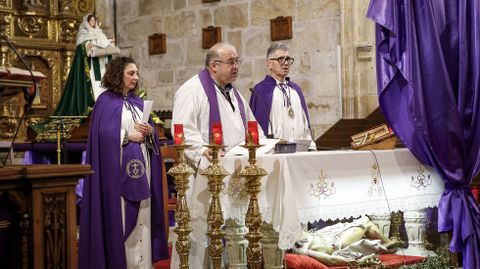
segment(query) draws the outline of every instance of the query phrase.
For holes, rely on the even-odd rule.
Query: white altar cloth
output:
[[[259,197],[259,203],[264,221],[272,224],[274,229],[279,232],[279,248],[284,249],[291,248],[294,242],[301,238],[302,224],[311,221],[333,219],[370,214],[383,214],[395,211],[417,210],[437,206],[444,189],[444,183],[431,167],[421,165],[406,148],[396,150],[366,151],[328,151],[265,155],[257,156],[257,164],[266,169],[269,174],[261,179],[262,187]],[[190,261],[193,268],[200,268],[208,241],[206,234],[207,230],[206,218],[208,213],[210,195],[207,188],[207,179],[199,173],[208,166],[208,161],[202,160],[199,170],[195,178],[191,177],[189,196],[189,204],[192,220],[192,248]],[[236,219],[243,223],[248,204],[248,196],[244,185],[245,179],[237,176],[238,172],[248,164],[248,158],[243,156],[239,157],[230,156],[221,158],[221,163],[231,175],[224,178],[225,186],[220,198],[225,220],[231,218]]]

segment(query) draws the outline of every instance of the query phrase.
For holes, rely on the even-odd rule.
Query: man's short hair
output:
[[[288,51],[288,45],[286,43],[280,42],[273,42],[269,48],[268,47],[267,54],[267,59],[269,59],[271,55],[277,51],[278,50],[284,51]]]
[[[211,47],[206,55],[205,64],[206,68],[207,67],[209,66],[211,62],[220,58],[220,54],[219,51],[223,49],[230,48],[235,49],[235,46],[227,42],[220,42],[218,43],[217,43]]]
[[[206,55],[205,64],[206,67],[208,67],[212,61],[219,58],[220,57],[217,50],[214,50],[210,49]]]

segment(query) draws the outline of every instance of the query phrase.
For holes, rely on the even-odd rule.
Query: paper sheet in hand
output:
[[[142,123],[147,123],[151,112],[152,110],[153,104],[153,100],[145,100],[144,102],[143,115],[142,119]]]

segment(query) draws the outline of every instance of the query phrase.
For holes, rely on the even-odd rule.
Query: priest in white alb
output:
[[[241,61],[234,46],[228,43],[218,43],[211,47],[206,56],[205,68],[182,85],[175,94],[173,107],[172,124],[183,124],[185,142],[192,146],[186,150],[186,157],[197,168],[203,155],[211,161],[211,150],[203,146],[209,143],[212,132],[213,123],[221,123],[222,143],[226,152],[245,141],[246,126],[248,121],[255,121],[255,118],[248,104],[238,91],[232,84],[236,79]],[[259,135],[263,138],[263,131],[259,129]]]

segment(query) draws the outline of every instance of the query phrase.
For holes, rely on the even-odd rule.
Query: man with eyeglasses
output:
[[[247,122],[255,118],[247,102],[235,88],[232,84],[236,79],[241,61],[234,46],[228,43],[218,43],[211,47],[206,56],[205,67],[202,71],[185,82],[175,93],[172,120],[172,124],[183,124],[185,143],[193,145],[186,150],[186,156],[197,168],[203,155],[211,161],[211,150],[203,146],[209,142],[212,132],[212,126],[214,122],[220,122],[222,129],[222,141],[226,151],[245,141],[245,133]],[[263,132],[259,128],[259,133],[263,136]]]
[[[273,136],[275,138],[289,141],[310,140],[309,150],[316,150],[316,146],[311,136],[308,112],[304,96],[300,87],[289,79],[288,75],[290,66],[294,63],[294,58],[289,56],[288,47],[285,43],[276,42],[272,44],[267,51],[267,64],[270,74],[266,75],[265,79],[256,85],[252,91],[250,102],[250,106],[255,116],[265,133],[266,137]]]

